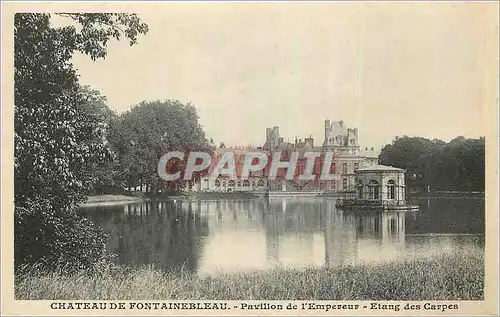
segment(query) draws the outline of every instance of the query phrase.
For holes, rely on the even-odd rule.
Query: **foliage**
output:
[[[14,117],[15,135],[15,256],[16,264],[28,262],[42,262],[48,266],[64,262],[73,263],[75,267],[89,265],[102,255],[104,234],[76,215],[74,209],[77,204],[85,200],[88,192],[95,180],[92,169],[108,160],[110,153],[106,143],[105,111],[102,105],[103,100],[89,89],[79,85],[77,75],[70,61],[75,51],[81,51],[94,58],[105,57],[106,40],[116,36],[116,32],[110,33],[110,29],[119,29],[126,22],[125,35],[135,44],[137,34],[147,31],[134,15],[96,14],[71,14],[72,18],[78,20],[83,26],[80,32],[73,26],[54,28],[50,26],[50,14],[20,13],[15,16],[14,57],[15,71],[15,113]],[[97,30],[103,22],[114,24],[106,28],[104,33]]]
[[[107,237],[98,226],[75,213],[53,208],[49,206],[42,210],[20,207],[16,207],[15,219],[16,223],[16,266],[23,264],[41,264],[47,267],[64,267],[66,272],[82,269],[92,268],[97,261],[106,257],[105,248]]]
[[[167,100],[165,101],[142,102],[120,116],[111,128],[110,141],[117,154],[117,166],[120,171],[123,182],[128,186],[133,187],[144,184],[154,192],[160,188],[171,190],[177,190],[185,186],[185,182],[181,180],[166,183],[160,180],[157,171],[157,165],[160,157],[170,151],[180,151],[185,153],[184,161],[174,161],[177,165],[169,167],[182,171],[190,151],[206,151],[210,152],[212,148],[206,139],[202,128],[199,124],[196,108],[190,104],[185,105],[175,100]],[[196,173],[194,181],[204,173]]]
[[[484,191],[485,171],[485,141],[483,137],[478,139],[467,139],[463,137],[457,137],[448,143],[438,140],[430,140],[418,137],[406,137],[396,138],[393,143],[384,147],[380,156],[381,164],[407,169],[407,186],[424,190],[429,186],[433,190],[480,191]]]
[[[88,13],[84,14],[78,13],[58,13],[59,16],[69,18],[81,25],[81,29],[78,33],[75,27],[66,27],[73,34],[74,48],[82,53],[89,55],[94,61],[98,58],[105,58],[107,54],[106,46],[109,40],[113,39],[120,40],[123,35],[127,37],[131,46],[137,43],[137,35],[148,33],[148,26],[140,21],[136,14],[114,13]]]
[[[110,127],[116,122],[118,115],[107,106],[107,101],[105,97],[101,95],[99,91],[92,89],[88,86],[84,86],[82,89],[86,96],[86,101],[84,111],[86,111],[88,116],[95,117],[99,122],[105,133],[102,136],[102,144],[106,146],[109,151],[108,159],[98,164],[92,164],[89,172],[92,177],[93,185],[90,191],[90,194],[101,193],[110,188],[117,188],[120,184],[116,184],[117,175],[118,173],[116,159],[116,155],[113,150],[109,141]]]

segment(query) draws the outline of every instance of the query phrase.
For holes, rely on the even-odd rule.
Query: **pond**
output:
[[[79,212],[103,228],[109,235],[108,250],[116,255],[117,264],[132,266],[153,264],[158,269],[208,274],[255,269],[267,269],[276,266],[292,267],[354,265],[364,263],[382,263],[386,261],[397,261],[455,252],[459,250],[484,249],[484,199],[419,199],[420,210],[411,212],[368,212],[358,213],[343,211],[335,208],[333,198],[273,198],[267,199],[204,201],[153,201],[114,206],[81,208]]]

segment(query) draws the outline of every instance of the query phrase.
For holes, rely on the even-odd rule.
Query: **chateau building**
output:
[[[378,164],[378,155],[373,148],[361,150],[357,128],[347,128],[343,121],[333,121],[325,120],[325,131],[323,145],[316,148],[312,136],[301,139],[295,138],[295,142],[284,142],[284,138],[280,136],[279,127],[266,128],[266,137],[262,148],[218,148],[213,155],[213,161],[216,162],[220,156],[229,151],[234,153],[237,176],[232,179],[226,176],[221,176],[214,180],[207,177],[192,186],[191,190],[196,191],[273,191],[277,190],[284,191],[329,191],[333,192],[346,191],[356,192],[355,173],[359,168]],[[299,157],[296,168],[294,180],[283,181],[286,170],[282,169],[278,170],[278,176],[276,180],[268,180],[269,164],[264,170],[251,173],[248,179],[243,180],[239,178],[243,162],[244,154],[251,151],[264,151],[270,157],[273,152],[282,152],[282,161],[287,161],[291,152],[299,152]],[[298,180],[298,176],[304,172],[306,165],[306,159],[303,155],[307,152],[333,152],[334,156],[330,169],[330,173],[335,175],[334,180],[328,181],[313,180],[309,181]],[[323,158],[318,158],[314,165],[313,174],[320,175]]]
[[[376,200],[389,201],[397,204],[401,204],[405,203],[405,187],[404,170],[402,169],[389,166],[379,165],[373,165],[358,169],[357,175],[357,198],[361,200]]]
[[[330,122],[330,120],[325,120],[325,138],[323,144],[324,149],[331,150],[338,152],[347,152],[353,155],[359,154],[359,149],[360,149],[358,137],[358,129],[356,128],[352,129],[346,128],[343,121],[334,122]]]

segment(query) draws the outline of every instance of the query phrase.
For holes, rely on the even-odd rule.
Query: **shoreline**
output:
[[[76,208],[95,207],[119,205],[147,201],[177,200],[182,201],[214,201],[228,199],[237,199],[242,200],[262,198],[257,195],[241,192],[233,192],[231,193],[199,193],[193,194],[161,195],[152,197],[144,196],[131,196],[118,194],[116,195],[112,194],[89,196],[87,201]]]
[[[120,205],[124,204],[140,202],[150,200],[146,197],[140,196],[133,196],[114,194],[108,194],[104,195],[99,195],[89,196],[86,202],[81,204],[76,208],[96,207],[107,206]]]
[[[118,194],[110,194],[89,196],[87,201],[79,205],[78,208],[109,206],[141,202],[145,201],[166,200],[195,201],[214,201],[228,199],[242,199],[275,198],[333,198],[337,196],[333,195],[322,195],[312,196],[308,195],[300,196],[286,196],[274,195],[266,197],[252,193],[244,192],[203,192],[199,193],[178,194],[170,195],[160,195],[152,197],[144,196],[137,196]],[[465,195],[436,194],[427,196],[428,195],[423,195],[409,194],[409,198],[418,199],[484,199],[484,195],[471,194]],[[338,196],[342,196],[341,192]]]

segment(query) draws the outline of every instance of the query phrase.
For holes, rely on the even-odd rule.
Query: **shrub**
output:
[[[38,264],[47,269],[56,268],[63,268],[68,272],[91,268],[106,258],[106,251],[105,247],[107,236],[102,229],[73,211],[61,210],[55,211],[49,207],[38,211],[31,208],[15,207],[15,240],[14,255],[16,267],[22,264]]]

